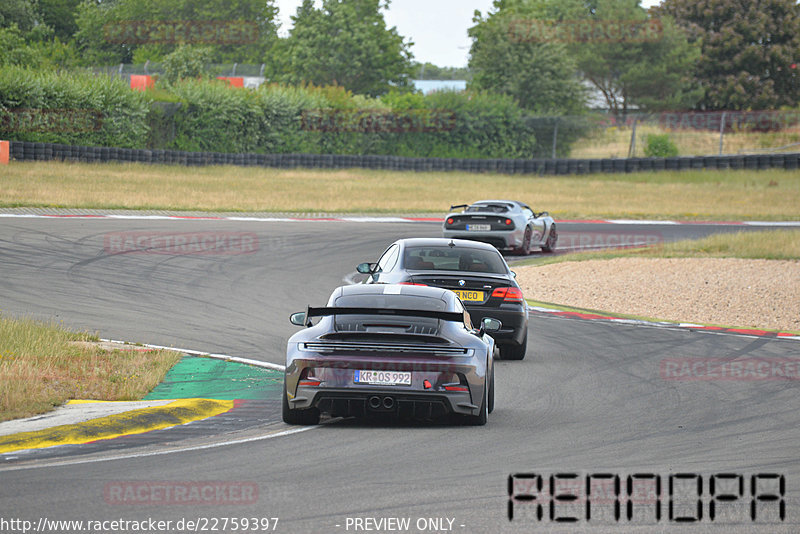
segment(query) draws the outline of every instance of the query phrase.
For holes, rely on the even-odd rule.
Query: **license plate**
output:
[[[490,231],[491,229],[491,225],[489,224],[468,224],[466,227],[468,231]]]
[[[454,291],[459,297],[463,302],[484,302],[484,294],[482,291],[460,290],[456,289],[452,291]]]
[[[359,384],[382,385],[411,385],[411,372],[389,371],[355,370],[354,373],[354,383]]]

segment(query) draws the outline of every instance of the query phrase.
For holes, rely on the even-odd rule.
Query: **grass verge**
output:
[[[648,134],[668,134],[682,156],[695,155],[701,156],[719,154],[719,131],[695,129],[672,129],[652,124],[641,123],[637,126],[636,137],[635,157],[643,157]],[[724,155],[750,153],[779,153],[782,146],[787,151],[794,152],[798,150],[797,144],[800,139],[800,134],[793,127],[782,131],[766,132],[726,132],[723,138],[723,151]],[[632,129],[626,126],[622,127],[612,127],[598,130],[591,135],[577,141],[572,147],[570,158],[593,158],[628,157]]]
[[[650,247],[597,251],[577,252],[541,257],[516,263],[514,265],[543,265],[573,261],[580,261],[626,257],[657,258],[728,258],[790,260],[800,260],[800,230],[790,229],[777,229],[761,231],[742,231],[734,233],[722,233],[695,240],[688,240],[666,243]]]
[[[0,187],[0,207],[54,207],[75,208],[285,212],[308,213],[445,213],[451,204],[469,202],[485,198],[511,198],[529,202],[536,210],[546,210],[558,219],[609,218],[704,220],[800,220],[800,173],[780,170],[750,171],[694,171],[566,176],[502,175],[453,172],[403,172],[357,169],[335,170],[278,169],[254,167],[192,167],[133,164],[93,164],[46,162],[14,162],[4,167]]]
[[[96,341],[96,337],[83,333],[71,332],[56,324],[0,316],[0,421],[26,417],[46,412],[70,399],[119,400],[139,400],[159,383],[170,368],[181,358],[181,354],[172,351],[108,350],[89,342]]]

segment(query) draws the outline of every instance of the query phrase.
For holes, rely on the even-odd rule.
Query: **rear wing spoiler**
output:
[[[452,205],[450,206],[450,210],[458,209],[461,208],[465,208],[469,206],[468,204],[463,204],[461,205]]]
[[[335,315],[370,315],[388,317],[414,317],[433,318],[448,321],[463,322],[464,318],[463,314],[459,312],[454,312],[430,310],[418,310],[386,308],[335,307],[308,307],[306,314],[306,321],[313,317],[319,317]]]

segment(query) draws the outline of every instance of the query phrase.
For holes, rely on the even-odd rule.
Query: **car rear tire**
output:
[[[553,223],[550,230],[546,243],[541,248],[542,252],[550,253],[554,251],[556,247],[558,237],[555,223]]]
[[[480,408],[479,414],[472,416],[466,416],[467,424],[474,426],[482,426],[487,424],[488,418],[488,391],[489,387],[485,384],[484,391],[482,401]]]
[[[300,410],[291,409],[288,404],[288,399],[284,386],[282,408],[282,418],[285,423],[295,425],[315,425],[319,423],[320,415],[319,411],[315,408]]]
[[[521,247],[517,251],[519,255],[528,255],[530,254],[532,235],[532,231],[530,227],[526,227],[523,240]]]
[[[492,367],[489,389],[488,400],[488,413],[492,413],[494,409],[495,391],[494,382],[495,384],[494,375],[494,371]]]
[[[526,332],[523,342],[519,345],[500,345],[500,354],[502,359],[507,360],[521,360],[525,357],[527,349],[527,342],[528,336]]]

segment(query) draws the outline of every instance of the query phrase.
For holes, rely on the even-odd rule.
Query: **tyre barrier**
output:
[[[129,162],[153,164],[195,166],[224,165],[266,167],[291,169],[299,167],[331,169],[354,168],[423,172],[436,171],[459,171],[481,173],[556,175],[570,175],[596,173],[626,173],[648,171],[704,169],[709,170],[745,169],[752,170],[778,169],[795,170],[800,166],[800,153],[655,158],[651,157],[594,159],[548,158],[528,159],[420,158],[395,156],[318,154],[239,154],[212,152],[190,152],[174,150],[100,147],[17,141],[10,141],[10,159],[18,161],[107,162]]]

